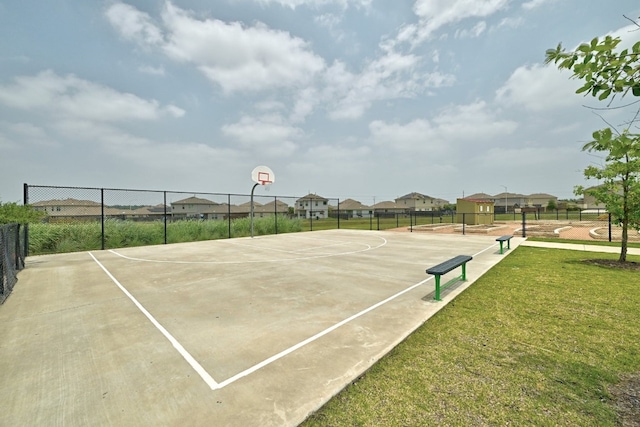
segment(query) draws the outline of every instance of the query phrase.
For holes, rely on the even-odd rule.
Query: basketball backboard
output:
[[[273,172],[269,167],[265,166],[257,166],[252,172],[252,180],[256,183],[262,185],[268,185],[274,183],[275,179],[275,176]]]

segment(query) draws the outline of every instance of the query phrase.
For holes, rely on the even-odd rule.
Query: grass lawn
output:
[[[336,396],[302,425],[307,426],[480,426],[485,425],[548,426],[621,426],[621,419],[616,411],[612,389],[623,380],[640,372],[640,272],[630,270],[615,270],[582,262],[586,259],[617,259],[618,255],[526,247],[520,246],[376,364],[364,375]],[[640,262],[640,256],[629,256],[629,261]]]

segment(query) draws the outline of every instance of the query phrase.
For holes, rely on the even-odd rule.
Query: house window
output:
[[[483,207],[484,206],[480,205],[480,212],[483,212]]]

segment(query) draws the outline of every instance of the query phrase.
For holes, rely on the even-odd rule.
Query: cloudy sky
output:
[[[0,0],[0,202],[22,201],[22,184],[73,186],[248,194],[252,189],[251,172],[258,165],[268,165],[277,176],[269,195],[300,196],[313,192],[326,197],[353,198],[366,204],[392,199],[414,191],[451,201],[478,192],[550,193],[561,198],[573,197],[573,186],[584,183],[582,169],[603,159],[580,151],[594,130],[607,126],[602,118],[617,126],[629,118],[630,110],[589,110],[607,105],[574,93],[580,82],[544,63],[545,50],[562,42],[568,49],[605,34],[619,35],[627,46],[640,39],[640,32],[630,19],[640,16],[638,0],[405,0],[106,0]]]

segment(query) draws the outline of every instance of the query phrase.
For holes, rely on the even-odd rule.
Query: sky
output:
[[[405,0],[107,0],[0,0],[0,202],[22,202],[22,184],[40,185],[250,194],[252,169],[262,164],[270,168],[276,177],[268,193],[257,187],[256,194],[299,196],[314,193],[328,198],[353,199],[369,205],[415,192],[450,201],[476,193],[549,193],[561,199],[574,198],[573,187],[598,184],[583,178],[584,168],[604,163],[602,155],[581,151],[594,131],[611,125],[622,126],[630,117],[630,109],[604,109],[608,104],[575,93],[581,82],[545,62],[545,51],[561,43],[568,49],[609,34],[623,38],[623,47],[640,40],[640,31],[632,21],[640,16],[638,0]],[[612,104],[632,102],[627,97]]]

